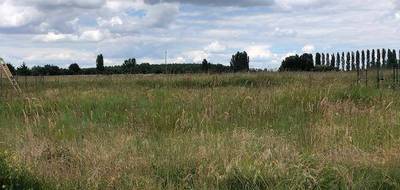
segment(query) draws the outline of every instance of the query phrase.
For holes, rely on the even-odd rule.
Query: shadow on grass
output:
[[[0,189],[13,190],[17,190],[34,189],[32,190],[41,189],[49,189],[43,185],[39,180],[34,177],[27,172],[23,170],[14,169],[8,166],[4,156],[0,155]]]

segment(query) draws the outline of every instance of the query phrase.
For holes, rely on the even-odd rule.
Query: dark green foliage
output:
[[[325,64],[326,59],[325,61],[325,55],[326,54],[322,53],[322,65],[326,65]]]
[[[385,67],[386,65],[386,49],[382,49],[382,66]]]
[[[234,72],[240,72],[245,71],[245,72],[249,71],[249,64],[250,60],[248,55],[246,51],[242,52],[238,52],[234,55],[233,55],[230,63],[231,67]]]
[[[318,65],[316,66],[321,65],[321,54],[320,53],[316,53],[316,59],[315,57],[316,61],[315,59],[315,65]]]
[[[350,71],[351,67],[350,69],[351,61],[350,63],[351,57],[350,59],[350,54],[348,51],[346,58],[346,71]]]
[[[328,52],[326,55],[326,66],[330,66],[330,55]]]
[[[205,58],[202,62],[202,68],[203,72],[208,72],[209,70],[210,64]]]
[[[365,62],[366,60],[365,56],[365,52],[366,51],[362,50],[361,57],[361,64],[362,62],[361,68],[364,69],[365,69]]]
[[[313,70],[314,66],[313,62],[314,63],[312,54],[304,54],[300,56],[296,55],[287,57],[282,63],[281,67],[280,67],[279,71],[309,71]]]
[[[38,182],[38,180],[31,176],[25,171],[18,171],[10,168],[5,160],[5,156],[0,154],[0,189],[11,189],[9,190],[17,189],[15,190],[22,189],[42,189],[44,188],[42,184]]]
[[[359,70],[360,70],[360,52],[358,51],[356,51],[356,69]]]
[[[327,72],[334,71],[338,71],[338,69],[334,67],[328,66],[318,65],[320,66],[316,66],[311,70],[314,72]]]
[[[371,66],[374,67],[376,66],[376,62],[375,49],[372,50],[372,54],[371,57],[372,55],[371,60]]]
[[[31,74],[31,72],[29,68],[27,67],[25,63],[23,63],[19,68],[18,66],[16,73],[17,71],[17,75],[23,76],[27,76]]]
[[[74,75],[79,74],[80,74],[81,70],[80,66],[76,63],[74,63],[70,65],[69,68],[70,73]]]
[[[336,58],[336,67],[339,71],[340,70],[340,66],[341,60],[340,53],[337,53]]]
[[[105,67],[102,73],[111,75],[112,74],[174,74],[197,73],[203,73],[203,68],[201,64],[172,64],[152,65],[145,63],[139,65],[135,64],[135,60],[130,58],[130,62],[128,59],[123,65],[115,66]],[[30,68],[23,64],[22,66],[18,67],[17,71],[18,75],[26,76],[29,75],[35,76],[62,75],[73,75],[77,74],[86,75],[94,75],[98,74],[98,70],[95,68],[80,68],[78,64],[75,63],[70,65],[68,69],[59,68],[59,67],[51,65],[39,66],[35,66],[30,69]],[[226,73],[231,72],[230,67],[219,64],[214,64],[208,63],[208,72],[213,73]]]
[[[389,49],[388,52],[388,56],[387,67],[390,68],[391,68],[397,64],[397,57],[396,52],[394,49],[393,51]]]
[[[331,59],[331,61],[330,66],[334,68],[335,66],[336,61],[335,56],[335,54],[332,54]]]
[[[355,61],[355,53],[353,52],[351,52],[351,70],[354,70],[352,71],[356,70]]]
[[[370,59],[371,61],[370,56],[370,50],[367,50],[367,54],[366,57],[367,55],[366,60],[366,68],[369,69],[371,65]]]
[[[12,74],[15,75],[16,74],[16,70],[14,66],[12,64],[8,63],[6,64]]]
[[[129,59],[124,61],[124,63],[122,65],[122,69],[123,73],[127,73],[132,74],[136,73],[135,68],[136,70],[137,64],[136,60],[135,58],[131,58]]]
[[[99,73],[105,72],[103,71],[105,70],[104,63],[104,59],[102,54],[101,54],[97,56],[96,63],[96,68]]]
[[[342,71],[345,71],[345,64],[346,66],[345,59],[345,54],[346,53],[342,52],[341,62],[342,66]]]

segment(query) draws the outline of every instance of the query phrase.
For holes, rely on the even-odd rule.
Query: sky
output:
[[[49,64],[65,67],[72,63],[77,63],[83,67],[94,67],[97,54],[103,53],[106,65],[119,65],[127,58],[136,58],[139,63],[163,64],[166,50],[169,63],[199,63],[206,58],[209,62],[229,65],[231,55],[238,51],[247,51],[250,57],[250,67],[274,69],[278,68],[284,57],[294,54],[322,52],[331,53],[361,49],[384,48],[396,49],[400,43],[400,0],[223,0],[0,0],[0,57],[17,66],[24,62],[29,66]]]

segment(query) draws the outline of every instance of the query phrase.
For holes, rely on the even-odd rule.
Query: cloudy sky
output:
[[[107,65],[121,64],[124,59],[134,57],[140,62],[163,63],[164,53],[168,49],[168,61],[177,63],[198,62],[205,58],[214,63],[228,64],[233,52],[246,50],[250,55],[252,68],[278,68],[283,57],[290,54],[316,51],[327,52],[345,51],[366,48],[399,48],[400,42],[400,0],[223,0],[0,0],[0,56],[16,65],[26,62],[30,66],[35,65],[52,64],[64,67],[75,61],[84,67],[94,66],[96,55],[103,52]]]

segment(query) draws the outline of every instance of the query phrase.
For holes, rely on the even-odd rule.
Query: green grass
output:
[[[356,73],[261,73],[257,74],[197,75],[77,76],[19,79],[27,98],[15,96],[11,90],[2,88],[0,106],[0,152],[8,152],[0,158],[0,179],[13,179],[6,181],[8,187],[42,189],[400,189],[400,125],[400,92],[387,81],[383,83],[381,89],[376,89],[372,74],[368,86],[355,84]]]

